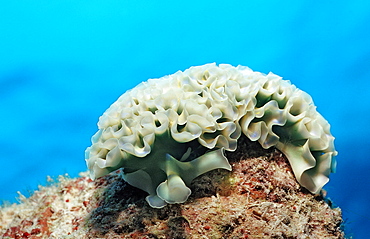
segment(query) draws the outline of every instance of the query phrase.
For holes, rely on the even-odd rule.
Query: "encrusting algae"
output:
[[[321,195],[314,195],[298,184],[286,157],[275,148],[263,149],[257,142],[251,142],[245,137],[241,137],[236,151],[225,153],[232,167],[232,172],[220,169],[211,171],[196,178],[190,186],[192,194],[184,204],[170,204],[160,209],[150,207],[145,201],[146,193],[126,183],[120,176],[119,170],[93,181],[84,172],[79,178],[73,179],[60,175],[58,182],[46,187],[42,187],[29,198],[20,197],[21,203],[1,207],[0,212],[0,238],[170,238],[343,238],[341,210],[337,208],[331,208],[331,203]]]

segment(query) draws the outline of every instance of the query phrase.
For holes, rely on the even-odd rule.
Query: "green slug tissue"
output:
[[[272,73],[266,75],[242,66],[233,67],[227,64],[207,64],[189,68],[183,72],[179,71],[174,74],[157,79],[151,79],[126,92],[113,103],[99,119],[97,132],[92,138],[92,145],[86,149],[85,158],[92,178],[98,178],[118,169],[122,169],[123,179],[132,185],[145,191],[149,194],[146,199],[152,207],[160,208],[169,203],[184,203],[192,192],[188,187],[194,178],[208,171],[219,168],[228,170],[232,169],[223,151],[236,151],[238,138],[243,134],[253,141],[258,141],[264,149],[275,147],[285,154],[289,161],[298,182],[313,193],[318,193],[329,180],[329,174],[335,171],[336,163],[335,158],[334,138],[330,132],[330,124],[318,113],[310,96],[287,81]]]

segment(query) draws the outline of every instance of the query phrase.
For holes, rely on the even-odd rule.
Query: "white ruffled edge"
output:
[[[139,158],[147,157],[152,151],[157,136],[169,131],[171,136],[175,141],[184,143],[196,140],[203,146],[210,149],[221,148],[230,151],[235,151],[238,139],[243,132],[251,141],[258,141],[265,149],[275,146],[285,154],[289,160],[298,182],[313,193],[317,193],[328,181],[330,172],[334,172],[336,164],[334,156],[338,155],[334,147],[334,138],[330,132],[330,125],[317,111],[311,98],[308,94],[298,89],[288,81],[272,73],[265,75],[242,66],[235,67],[225,64],[217,65],[213,63],[189,68],[183,72],[179,71],[172,75],[163,77],[159,79],[150,79],[122,95],[100,118],[98,124],[99,130],[92,138],[92,146],[87,148],[85,157],[93,179],[100,177],[120,167],[125,159],[133,156]]]

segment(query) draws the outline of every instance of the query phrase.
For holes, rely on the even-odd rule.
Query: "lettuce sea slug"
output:
[[[183,72],[179,71],[174,74],[157,79],[151,79],[126,92],[100,117],[97,132],[92,138],[92,146],[86,149],[85,158],[92,178],[99,178],[117,169],[122,168],[123,179],[132,185],[145,191],[149,194],[146,199],[152,207],[160,208],[169,203],[181,203],[186,201],[191,192],[188,187],[194,178],[208,171],[219,168],[228,170],[232,169],[223,151],[236,151],[238,138],[243,134],[253,141],[258,141],[264,149],[275,147],[285,154],[289,161],[298,182],[313,193],[318,193],[328,181],[329,174],[335,171],[336,163],[335,158],[334,138],[330,132],[330,124],[318,113],[310,96],[297,88],[288,81],[272,73],[266,75],[242,66],[207,64],[202,66],[191,67]]]

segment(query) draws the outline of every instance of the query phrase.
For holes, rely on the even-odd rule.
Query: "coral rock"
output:
[[[237,151],[225,153],[234,170],[217,169],[197,177],[190,186],[192,193],[187,201],[181,204],[171,204],[159,209],[150,207],[145,200],[147,193],[126,183],[122,178],[120,170],[93,181],[88,178],[86,173],[75,179],[61,176],[58,182],[46,187],[42,187],[29,198],[21,197],[22,203],[4,206],[0,210],[0,237],[5,238],[343,238],[341,210],[337,208],[331,208],[331,203],[321,195],[311,193],[296,181],[287,158],[275,148],[263,149],[258,143],[249,141],[245,136],[240,138]]]

